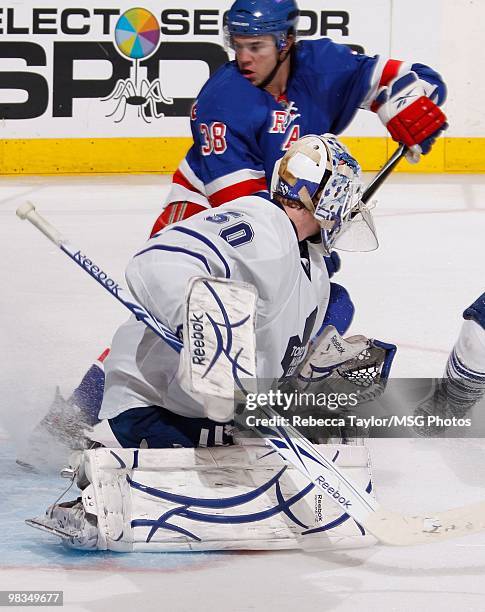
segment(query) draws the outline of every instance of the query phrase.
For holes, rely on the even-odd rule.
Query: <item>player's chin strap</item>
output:
[[[276,75],[279,69],[290,57],[292,54],[293,45],[287,52],[284,58],[280,60],[280,56],[282,51],[279,52],[278,59],[275,66],[269,74],[263,81],[262,83],[258,85],[258,88],[265,89],[272,81]]]

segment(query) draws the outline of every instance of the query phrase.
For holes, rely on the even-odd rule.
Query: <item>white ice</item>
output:
[[[156,176],[88,177],[3,177],[0,186],[0,271],[3,289],[0,300],[2,339],[0,358],[0,471],[2,475],[0,555],[0,589],[63,589],[65,610],[263,611],[334,611],[485,610],[485,534],[435,545],[406,548],[375,547],[363,550],[306,554],[297,552],[160,555],[122,555],[65,551],[54,538],[23,526],[22,519],[42,512],[64,483],[53,476],[35,478],[14,467],[15,451],[47,407],[57,384],[68,395],[90,363],[107,346],[115,329],[127,316],[122,306],[117,303],[38,232],[15,216],[15,208],[28,199],[71,240],[115,278],[123,279],[123,269],[131,254],[144,242],[165,195],[167,179]],[[484,291],[485,176],[427,176],[393,175],[381,189],[375,211],[381,246],[376,253],[343,255],[343,270],[336,279],[348,288],[358,309],[351,331],[398,344],[399,350],[392,373],[398,377],[441,376],[449,352],[460,328],[462,310]],[[400,511],[442,510],[485,498],[485,443],[473,440],[412,440],[375,440],[370,442],[376,491],[381,504]]]

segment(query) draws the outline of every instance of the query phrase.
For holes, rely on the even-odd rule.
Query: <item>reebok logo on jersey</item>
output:
[[[121,288],[118,283],[109,277],[105,272],[79,251],[74,254],[74,259],[82,265],[90,274],[93,277],[106,287],[109,291],[117,297],[119,297],[119,291]]]
[[[331,339],[331,343],[340,354],[344,353],[345,351],[344,347],[343,347],[339,341],[338,342],[337,336],[333,335]]]
[[[196,365],[205,365],[206,355],[204,333],[203,314],[198,315],[193,312],[189,320],[190,328],[190,343],[193,348],[191,356],[192,363]]]

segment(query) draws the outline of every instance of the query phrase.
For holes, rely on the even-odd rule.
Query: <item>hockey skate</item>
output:
[[[25,521],[28,525],[46,532],[60,537],[66,545],[85,550],[94,549],[97,547],[98,532],[96,516],[86,512],[83,505],[81,498],[75,500],[54,505],[49,508],[44,516],[28,519]]]

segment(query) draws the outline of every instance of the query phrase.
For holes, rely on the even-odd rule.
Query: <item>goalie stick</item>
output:
[[[393,545],[407,545],[436,542],[485,530],[485,502],[441,512],[418,516],[407,516],[382,508],[371,495],[356,485],[342,473],[340,469],[318,452],[310,442],[304,438],[291,426],[279,427],[257,427],[256,431],[288,462],[294,466],[348,514],[382,542]],[[17,215],[22,219],[27,219],[82,268],[176,351],[180,352],[182,344],[178,337],[132,298],[128,291],[112,279],[89,259],[67,242],[59,232],[36,212],[33,204],[27,203],[17,209]],[[278,415],[270,408],[260,408],[259,413],[270,418]]]

